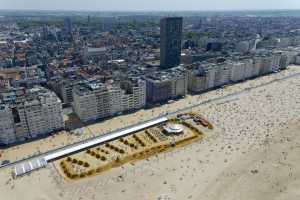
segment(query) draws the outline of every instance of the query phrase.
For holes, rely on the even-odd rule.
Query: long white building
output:
[[[274,53],[270,53],[259,55],[252,57],[245,57],[239,58],[235,60],[228,60],[222,63],[211,63],[205,62],[199,63],[195,63],[186,67],[186,71],[188,80],[188,90],[192,92],[201,92],[217,87],[228,84],[230,82],[236,82],[259,76],[278,71],[278,70],[285,69],[289,62],[288,57],[284,54],[276,52]]]

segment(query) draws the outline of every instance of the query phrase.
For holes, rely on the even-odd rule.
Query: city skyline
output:
[[[114,0],[107,2],[102,1],[88,0],[83,2],[76,0],[71,2],[66,0],[62,1],[57,0],[47,1],[29,0],[25,2],[18,0],[0,0],[1,9],[22,10],[75,10],[98,11],[185,11],[193,11],[236,10],[279,10],[292,9],[290,10],[300,9],[300,2],[296,0],[287,0],[283,2],[278,0],[272,1],[268,0],[263,2],[256,0],[246,2],[239,0],[228,0],[221,2],[214,0],[208,2],[203,0],[199,1],[195,0],[182,1],[178,0],[172,1],[169,0],[165,1],[160,1],[156,0],[152,1],[140,1],[134,0],[124,1]]]
[[[283,2],[266,0],[262,1],[220,0],[153,1],[89,0],[84,1],[74,0],[0,0],[0,187],[1,199],[16,200],[86,200],[109,199],[119,200],[146,199],[230,200],[240,198],[244,200],[263,200],[278,197],[283,200],[299,198],[300,159],[296,159],[300,153],[300,45],[300,4],[293,0]],[[299,10],[287,10],[292,7]]]

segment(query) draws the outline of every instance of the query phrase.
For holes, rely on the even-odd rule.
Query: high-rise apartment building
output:
[[[112,116],[122,112],[127,111],[139,109],[145,106],[146,102],[146,85],[144,81],[138,79],[124,82],[119,85],[115,84],[109,84],[103,83],[99,81],[93,81],[82,83],[76,86],[73,91],[73,100],[74,98],[73,107],[75,112],[82,122],[88,122],[103,118]]]
[[[72,23],[71,19],[68,17],[64,19],[64,30],[66,39],[71,40],[73,40],[73,36],[72,31],[73,30]]]
[[[75,76],[66,77],[56,76],[58,77],[53,77],[48,83],[49,86],[51,86],[51,88],[61,99],[64,104],[70,105],[73,101],[73,88],[81,82],[83,80],[79,77]]]
[[[186,95],[187,91],[187,85],[188,87],[186,72],[183,70],[179,68],[173,68],[171,69],[157,72],[149,75],[145,77],[147,88],[147,103],[153,104],[154,103],[158,103],[169,100],[170,99],[181,97]]]
[[[160,64],[161,68],[165,69],[166,68],[170,68],[176,66],[180,64],[181,51],[182,31],[182,25],[183,21],[182,17],[169,17],[161,19],[160,24],[160,47],[161,45],[160,52]]]
[[[72,23],[70,18],[68,17],[64,19],[64,30],[69,34],[73,33],[72,32]]]
[[[46,25],[44,25],[42,29],[42,38],[45,40],[47,40],[49,35],[49,27]]]
[[[1,106],[0,104],[0,143],[3,144],[10,144],[16,141],[15,131],[14,124],[14,120],[12,112],[8,105],[6,105],[2,104]]]
[[[34,87],[34,88],[25,90],[21,88],[16,90],[4,92],[1,93],[1,98],[2,102],[0,105],[0,144],[10,144],[18,141],[22,141],[33,138],[50,133],[54,131],[64,129],[64,124],[62,108],[62,104],[60,100],[55,93],[41,87]],[[5,94],[9,94],[9,97]]]

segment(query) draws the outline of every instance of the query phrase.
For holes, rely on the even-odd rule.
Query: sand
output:
[[[299,190],[300,184],[300,168],[299,163],[300,143],[300,123],[296,124],[292,124],[285,129],[277,133],[277,137],[273,139],[269,139],[265,141],[265,145],[257,151],[251,151],[245,155],[246,159],[237,160],[227,168],[208,186],[206,191],[202,194],[198,194],[194,199],[200,199],[202,198],[214,200],[221,199],[226,200],[243,199],[247,200],[254,199],[274,200],[285,199],[300,199],[300,194]]]
[[[0,190],[1,198],[11,200],[20,199],[29,200],[88,199],[103,199],[107,200],[126,199],[180,199],[206,199],[210,200],[253,199],[299,199],[300,171],[300,161],[299,156],[300,137],[299,133],[300,127],[300,76],[275,82],[247,91],[236,97],[197,107],[192,111],[199,112],[215,125],[215,134],[209,136],[200,141],[167,153],[163,153],[145,160],[115,168],[100,175],[74,182],[67,182],[57,172],[53,165],[24,177],[12,181],[9,169],[0,170]],[[300,67],[292,66],[287,70],[279,73],[224,88],[219,90],[196,96],[189,96],[183,100],[151,110],[142,111],[90,126],[91,133],[98,130],[113,129],[125,124],[133,123],[143,118],[158,115],[162,112],[175,110],[187,105],[239,91],[250,87],[257,86],[288,75],[300,72]]]
[[[185,98],[175,102],[171,104],[167,104],[150,110],[140,110],[134,113],[126,115],[119,116],[112,119],[101,122],[84,127],[84,132],[81,136],[73,135],[67,132],[63,131],[56,134],[47,138],[20,145],[15,146],[7,149],[0,150],[1,155],[0,160],[6,160],[15,161],[21,159],[44,152],[62,147],[67,144],[71,144],[91,137],[100,135],[113,130],[130,125],[170,112],[204,101],[218,97],[225,96],[232,93],[244,90],[246,88],[258,86],[286,76],[291,74],[300,73],[300,67],[294,66],[290,66],[289,69],[276,74],[272,74],[268,76],[261,77],[257,79],[244,82],[242,84],[238,84],[230,86],[228,86],[224,89],[220,89],[211,91],[200,95],[193,96],[189,95]]]
[[[210,129],[194,122],[193,118],[180,122],[176,122],[182,124],[183,130],[180,134],[165,134],[163,129],[169,122],[138,132],[132,135],[126,136],[110,142],[75,154],[61,159],[55,162],[55,167],[58,169],[62,176],[69,180],[77,180],[82,179],[100,174],[112,168],[119,167],[125,164],[143,160],[161,153],[174,150],[176,148],[180,148],[200,140],[204,137],[204,134],[210,134],[213,130],[212,125]]]
[[[296,66],[290,66],[287,70],[274,74],[247,81],[242,83],[229,86],[223,89],[214,90],[200,95],[191,96],[191,95],[186,96],[186,98],[178,100],[171,104],[166,104],[162,106],[147,110],[140,110],[134,113],[119,116],[112,119],[93,124],[85,127],[83,134],[79,136],[63,131],[47,138],[16,146],[6,149],[0,149],[0,162],[4,160],[16,161],[25,158],[65,146],[67,144],[71,144],[91,137],[100,135],[108,132],[114,130],[159,116],[168,112],[170,112],[208,100],[219,97],[222,97],[237,92],[242,91],[248,88],[254,87],[269,83],[277,79],[300,72],[300,67]],[[234,98],[228,100],[230,101],[236,99]],[[225,100],[219,103],[226,102]]]

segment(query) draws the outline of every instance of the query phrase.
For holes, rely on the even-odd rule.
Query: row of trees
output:
[[[91,150],[87,150],[86,153],[96,158],[97,159],[102,159],[100,160],[105,161],[106,159],[106,157],[101,155],[100,154],[96,152]]]
[[[148,137],[155,143],[159,142],[158,141],[149,131],[150,130],[146,130],[145,132]]]
[[[86,168],[90,166],[91,165],[87,162],[85,162],[81,160],[74,158],[68,157],[67,160],[67,162],[69,162],[73,164],[75,164],[86,167]]]
[[[118,153],[123,154],[126,152],[122,149],[118,147],[108,143],[104,145],[106,146],[104,147],[106,147]]]
[[[102,149],[98,147],[96,150],[106,154],[107,155],[109,155],[109,151],[108,151],[104,149]]]
[[[121,137],[119,141],[128,146],[135,149],[138,149],[138,146],[133,143],[131,143],[127,140],[122,138]]]
[[[147,146],[146,145],[145,142],[140,139],[136,134],[133,134],[133,138],[143,147]]]

